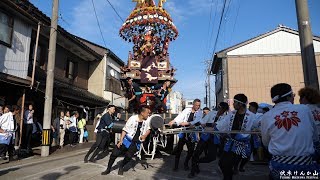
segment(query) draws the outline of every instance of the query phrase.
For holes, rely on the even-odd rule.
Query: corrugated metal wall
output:
[[[14,21],[14,28],[13,26],[14,31],[12,37],[12,44],[11,48],[3,45],[0,45],[0,72],[26,79],[27,77],[28,72],[29,56],[30,50],[31,34],[32,30],[31,26],[28,25],[24,23],[20,20],[15,18]]]

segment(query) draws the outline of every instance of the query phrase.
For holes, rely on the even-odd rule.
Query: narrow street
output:
[[[262,1],[250,0],[100,0],[80,0],[76,1],[48,0],[0,0],[0,180],[58,180],[120,179],[133,180],[184,180],[189,179],[210,180],[214,179],[253,180],[284,179],[319,179],[320,167],[320,19],[320,0],[296,0],[292,1],[266,0]],[[110,168],[108,162],[121,155]],[[106,150],[98,156],[98,150]],[[246,162],[248,157],[254,162]]]
[[[182,160],[180,165],[181,169],[177,172],[172,172],[173,157],[165,154],[151,161],[148,157],[146,162],[136,163],[133,161],[126,166],[124,175],[120,177],[117,173],[117,162],[121,161],[122,157],[117,159],[112,172],[106,176],[101,176],[100,173],[105,170],[109,157],[108,155],[103,159],[99,160],[95,163],[83,163],[83,158],[88,149],[87,147],[83,148],[79,146],[74,149],[68,147],[53,154],[48,157],[42,158],[40,156],[36,156],[26,159],[18,161],[7,163],[0,162],[0,175],[2,180],[23,179],[41,179],[45,180],[52,179],[73,179],[77,180],[82,179],[131,179],[139,180],[137,179],[174,179],[179,180],[186,179],[189,172],[182,170]],[[268,179],[268,169],[267,165],[255,165],[247,164],[246,172],[235,176],[235,179],[252,180],[257,179],[261,180]],[[217,161],[216,161],[207,165],[204,164],[200,165],[201,172],[195,178],[208,179],[221,179],[222,176],[217,172]]]

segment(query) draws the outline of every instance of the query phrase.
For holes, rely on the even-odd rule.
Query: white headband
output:
[[[240,101],[236,99],[232,99],[235,101],[241,104],[247,105],[247,103]]]
[[[272,102],[275,102],[281,98],[285,97],[293,93],[292,89],[290,92],[289,90],[289,92],[284,94],[280,96],[281,95],[276,95],[276,96],[272,98]]]

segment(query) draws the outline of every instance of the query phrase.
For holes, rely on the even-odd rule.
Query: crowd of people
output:
[[[60,113],[59,117],[55,118],[51,126],[52,134],[52,146],[58,146],[59,149],[63,148],[65,144],[69,144],[71,147],[75,147],[77,143],[81,144],[85,142],[88,142],[88,135],[89,135],[86,127],[87,119],[87,115],[85,112],[80,118],[80,115],[78,111],[73,111],[71,114],[69,111],[63,112],[65,111],[60,111]]]
[[[301,172],[310,172],[318,174],[320,171],[319,161],[320,143],[319,139],[320,115],[320,96],[319,91],[306,87],[299,90],[300,104],[294,104],[295,95],[290,84],[281,83],[271,87],[271,98],[274,105],[270,107],[259,107],[258,102],[252,102],[248,103],[248,97],[244,94],[236,94],[233,98],[233,110],[229,111],[229,104],[225,102],[220,102],[217,110],[211,110],[206,107],[201,109],[201,101],[198,99],[194,99],[192,108],[187,108],[180,113],[175,119],[168,123],[172,128],[179,127],[187,127],[191,129],[201,129],[206,130],[202,133],[196,132],[186,133],[182,132],[178,135],[179,140],[172,154],[176,157],[173,166],[173,171],[178,171],[180,158],[184,145],[187,145],[187,153],[183,165],[184,171],[189,171],[188,178],[194,178],[200,171],[200,163],[209,163],[218,159],[218,169],[226,180],[232,179],[234,175],[246,171],[246,165],[252,156],[262,149],[269,163],[270,170],[269,179],[280,179],[284,175],[302,175]],[[123,175],[123,168],[140,148],[143,142],[152,131],[148,123],[147,123],[151,113],[151,109],[147,106],[143,106],[139,108],[139,113],[130,117],[123,128],[120,140],[113,150],[108,163],[107,168],[101,175],[109,175],[116,158],[124,153],[124,159],[119,167],[118,174]],[[112,125],[112,121],[107,114],[102,125],[97,127],[98,133],[99,134],[96,142],[85,157],[84,161],[88,162],[89,155],[94,152],[89,161],[94,162],[95,157],[105,145],[103,142],[109,142],[109,135]],[[112,109],[107,109],[108,112],[112,114]]]
[[[7,105],[3,106],[0,106],[0,159],[7,160],[9,155],[9,160],[15,160],[19,158],[19,154],[22,157],[33,155],[33,151],[32,148],[42,145],[42,132],[43,130],[42,125],[34,114],[36,113],[32,104],[28,104],[26,110],[20,113],[20,107],[15,105],[11,106]],[[88,136],[89,134],[86,128],[87,117],[86,113],[82,113],[85,115],[83,117],[79,117],[79,113],[75,111],[71,113],[68,111],[60,111],[59,117],[55,118],[52,122],[51,129],[51,146],[57,146],[62,149],[66,144],[70,144],[71,147],[73,147],[78,143],[88,142]],[[21,126],[20,119],[21,116],[23,116],[23,123]]]
[[[193,179],[200,171],[199,164],[211,162],[219,158],[218,165],[221,172],[226,180],[232,179],[234,175],[245,171],[245,166],[249,159],[255,149],[266,148],[266,156],[269,157],[270,179],[280,179],[284,175],[295,175],[302,175],[301,172],[306,173],[306,171],[318,174],[320,170],[318,163],[319,159],[319,135],[320,95],[318,91],[307,87],[303,88],[299,91],[300,101],[301,104],[294,104],[294,99],[295,95],[290,85],[284,83],[280,83],[271,88],[271,95],[272,101],[275,105],[270,109],[264,108],[258,113],[258,103],[250,101],[248,109],[248,98],[243,94],[238,94],[233,97],[233,111],[228,111],[229,105],[223,102],[219,104],[218,111],[211,111],[207,108],[200,109],[200,99],[194,100],[192,109],[186,109],[168,124],[172,125],[195,127],[200,126],[206,130],[211,129],[215,133],[202,133],[198,137],[196,133],[180,133],[178,144],[174,152],[175,160],[173,170],[178,171],[180,155],[184,145],[187,144],[188,152],[184,162],[184,170],[190,171],[188,177]],[[200,157],[204,151],[204,157]],[[189,167],[191,159],[191,170]]]
[[[246,171],[246,164],[254,154],[261,156],[258,152],[264,149],[264,153],[269,162],[270,174],[270,179],[280,179],[284,174],[295,175],[302,175],[301,172],[320,172],[320,143],[319,139],[320,121],[320,94],[317,90],[307,87],[300,89],[298,93],[300,104],[294,104],[295,94],[289,84],[281,83],[273,86],[270,91],[273,106],[259,107],[257,102],[248,102],[248,97],[244,94],[236,94],[233,98],[233,111],[229,110],[229,104],[225,102],[220,102],[217,110],[211,110],[206,107],[202,109],[200,99],[194,99],[192,108],[186,108],[173,120],[168,123],[172,128],[183,127],[205,130],[201,132],[182,132],[178,135],[179,141],[172,153],[175,157],[172,171],[178,171],[180,158],[184,145],[187,145],[187,154],[183,163],[183,170],[189,171],[188,178],[192,178],[201,172],[200,164],[218,160],[218,169],[226,180],[232,179],[234,175]],[[132,115],[127,121],[122,131],[120,139],[113,149],[106,170],[100,174],[105,175],[109,174],[117,157],[123,154],[124,158],[119,167],[118,174],[123,175],[123,168],[140,149],[141,145],[153,131],[150,125],[150,116],[153,109],[148,106],[140,106],[137,114]],[[80,117],[77,111],[71,112],[61,112],[51,125],[53,136],[52,146],[57,145],[62,148],[65,144],[67,137],[70,145],[74,147],[76,143],[82,143],[87,140],[86,117]],[[14,145],[19,136],[19,126],[16,116],[21,109],[17,106],[0,107],[0,154],[3,159],[8,151],[9,158],[14,155]],[[84,158],[84,162],[95,162],[100,153],[108,150],[111,140],[112,129],[115,122],[114,114],[116,108],[113,104],[108,106],[100,116],[95,128],[96,140]],[[34,117],[34,107],[30,104],[24,113],[23,136],[21,147],[30,150],[34,128],[41,126]]]
[[[0,106],[0,158],[6,160],[8,155],[10,160],[14,160],[18,159],[18,155],[17,150],[25,150],[27,154],[32,154],[32,147],[37,146],[41,144],[41,138],[42,126],[38,120],[34,115],[33,105],[29,104],[26,110],[20,113],[21,110],[19,106],[15,105],[11,106],[10,105]],[[23,116],[23,124],[20,123],[20,117]],[[22,132],[22,134],[19,133]]]

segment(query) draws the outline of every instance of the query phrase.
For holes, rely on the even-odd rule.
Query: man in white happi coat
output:
[[[314,121],[316,125],[319,136],[319,140],[320,138],[320,92],[317,90],[313,88],[309,87],[305,87],[301,89],[300,89],[298,93],[300,97],[301,98],[299,100],[300,104],[304,104],[308,106],[310,108]],[[316,155],[314,158],[319,164],[320,160],[320,152],[316,152],[315,155]],[[320,146],[319,144],[314,144],[315,147]],[[314,149],[317,151],[319,151],[318,147]]]
[[[199,163],[209,163],[215,160],[216,159],[217,151],[218,146],[219,148],[220,140],[220,134],[201,133],[200,138],[198,142],[195,150],[192,157],[192,164],[191,171],[188,176],[188,178],[192,178],[197,174],[200,172],[199,165]],[[224,118],[224,117],[229,110],[229,106],[228,103],[224,102],[220,102],[218,106],[218,111],[211,111],[205,116],[204,116],[200,122],[202,127],[213,130],[217,122]],[[208,151],[204,157],[200,158],[199,158],[202,153],[204,150],[208,150]]]
[[[233,105],[235,110],[226,115],[225,118],[218,122],[217,121],[216,130],[221,131],[239,131],[241,133],[233,134],[229,134],[226,140],[223,153],[220,159],[219,163],[219,167],[221,168],[223,175],[226,180],[232,179],[233,174],[237,171],[237,168],[241,158],[245,158],[249,157],[250,153],[250,134],[242,133],[241,132],[247,132],[252,130],[252,127],[255,120],[256,116],[246,108],[248,99],[244,94],[238,94],[234,96],[234,101]]]
[[[187,108],[182,111],[175,119],[169,122],[169,124],[171,127],[175,124],[178,126],[186,127],[187,126],[194,125],[197,123],[201,124],[200,123],[201,120],[203,116],[203,112],[200,108],[202,102],[198,99],[193,100],[193,104],[192,108]],[[187,145],[188,151],[186,158],[184,162],[184,168],[185,170],[189,170],[189,168],[188,164],[193,154],[195,146],[195,142],[197,141],[195,133],[182,133],[178,134],[179,137],[179,141],[172,154],[175,154],[175,161],[173,170],[176,171],[178,170],[179,162],[181,153],[185,144]]]
[[[270,170],[270,179],[281,179],[281,175],[288,174],[292,174],[296,173],[300,175],[308,171],[314,173],[316,170],[319,174],[319,166],[315,163],[313,163],[312,156],[315,153],[314,142],[318,144],[319,140],[318,133],[310,109],[304,105],[294,105],[294,94],[290,85],[285,83],[281,83],[271,87],[271,97],[275,105],[273,109],[263,115],[261,122],[261,132],[263,145],[268,147],[268,150],[272,156],[269,166]]]
[[[13,106],[11,111],[4,114],[0,117],[0,154],[2,157],[0,158],[6,159],[5,156],[5,155],[8,150],[9,154],[10,159],[14,154],[14,144],[15,136],[16,124],[15,115],[17,115],[19,113],[20,109],[18,106]]]
[[[251,145],[251,152],[250,157],[244,158],[244,159],[242,158],[240,162],[239,169],[240,172],[245,172],[245,166],[249,160],[251,161],[255,160],[253,158],[253,151],[254,149],[258,149],[261,145],[261,139],[258,134],[253,134],[251,137],[250,141]],[[260,131],[261,123],[261,118],[263,114],[262,113],[258,113],[258,110],[259,106],[257,102],[251,102],[250,101],[248,110],[257,116],[254,122],[253,127],[252,129],[255,131]]]
[[[300,97],[299,102],[300,100],[300,104],[304,104],[308,106],[310,109],[312,113],[314,121],[317,127],[318,133],[320,133],[320,95],[319,91],[309,87],[305,87],[301,89],[300,89],[298,93]]]
[[[147,106],[142,106],[144,107],[140,107],[139,111],[140,111],[138,115],[134,115],[129,118],[126,123],[123,129],[122,128],[122,133],[120,139],[120,140],[115,148],[112,153],[109,160],[107,168],[104,172],[101,173],[101,175],[106,175],[110,173],[112,166],[116,159],[118,157],[122,154],[125,154],[124,159],[120,165],[118,172],[118,175],[123,175],[123,169],[125,165],[129,162],[137,151],[139,151],[141,144],[141,142],[145,141],[145,140],[150,133],[151,132],[150,123],[149,121],[146,121],[148,118],[151,111],[149,107]]]

